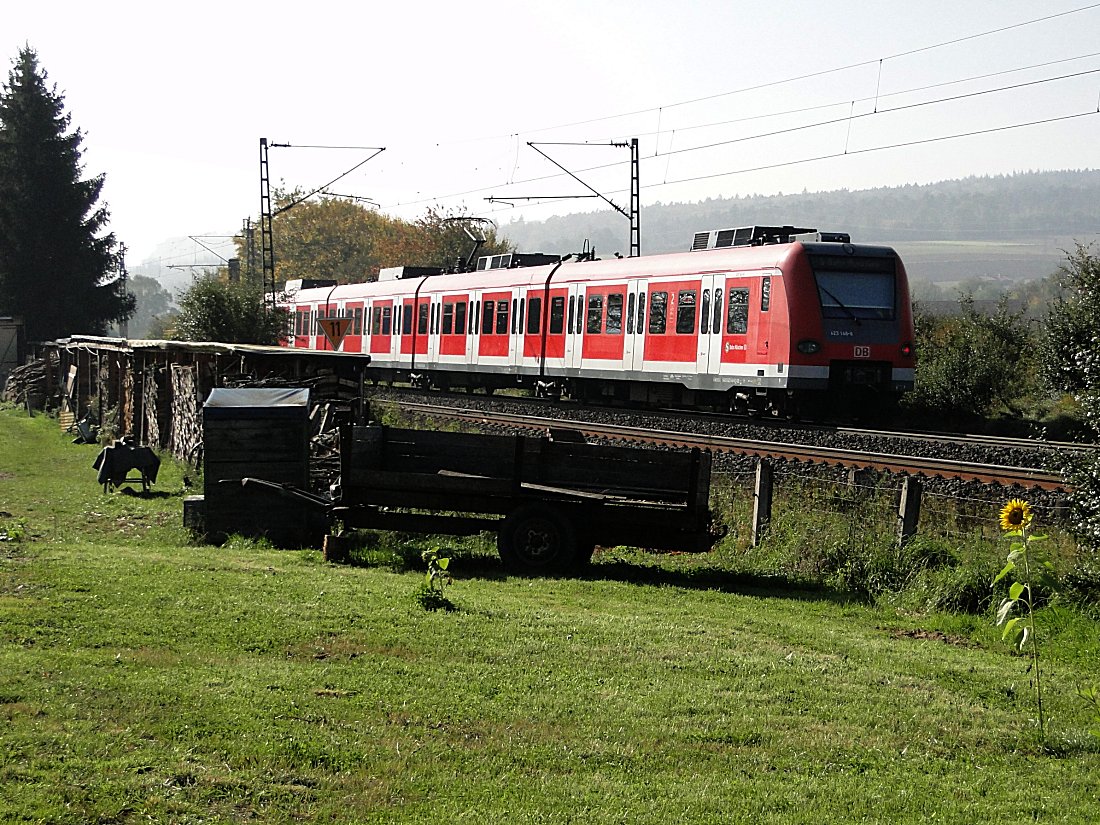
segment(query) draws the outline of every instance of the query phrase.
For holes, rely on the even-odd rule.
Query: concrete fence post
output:
[[[774,474],[771,462],[765,458],[760,458],[757,463],[754,492],[754,503],[751,542],[754,547],[760,544],[770,522],[772,509]]]
[[[917,478],[906,476],[903,482],[898,511],[898,545],[900,549],[911,538],[916,534],[920,514],[922,491],[922,484]]]

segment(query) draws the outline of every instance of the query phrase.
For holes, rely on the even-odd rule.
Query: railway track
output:
[[[465,421],[483,425],[541,432],[574,431],[587,437],[673,448],[698,448],[714,452],[802,463],[871,470],[897,474],[905,474],[1052,491],[1067,491],[1067,486],[1061,475],[1033,468],[1003,466],[932,457],[880,453],[831,447],[697,433],[624,426],[605,423],[466,408],[443,405],[401,401],[400,406],[407,411],[419,415]]]

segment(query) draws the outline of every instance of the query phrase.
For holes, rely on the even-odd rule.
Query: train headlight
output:
[[[818,353],[821,349],[821,344],[818,342],[810,339],[806,339],[799,342],[796,347],[800,353],[810,355]]]
[[[912,342],[904,342],[900,348],[900,352],[903,357],[909,357],[913,356],[914,352],[914,348]]]

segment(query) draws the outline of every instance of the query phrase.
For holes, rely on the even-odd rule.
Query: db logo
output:
[[[855,358],[871,358],[871,348],[868,346],[855,346],[853,349],[853,354]]]

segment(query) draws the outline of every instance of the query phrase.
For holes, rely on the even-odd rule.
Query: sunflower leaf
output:
[[[1010,572],[1015,569],[1015,564],[1011,558],[1005,566],[997,575],[993,580],[992,585],[995,585]]]

